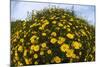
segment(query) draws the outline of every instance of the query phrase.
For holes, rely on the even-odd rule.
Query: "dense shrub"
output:
[[[33,14],[32,19],[32,20],[27,21],[25,20],[21,21],[21,20],[13,22],[11,22],[11,64],[12,66],[27,65],[47,64],[62,63],[82,62],[93,61],[95,60],[95,30],[94,26],[90,25],[87,21],[81,18],[77,18],[72,12],[64,9],[58,8],[48,8],[36,12],[36,14]]]

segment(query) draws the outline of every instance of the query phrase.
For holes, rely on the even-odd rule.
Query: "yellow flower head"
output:
[[[18,56],[18,54],[16,50],[15,52],[15,56]]]
[[[56,27],[56,30],[60,30],[60,27]]]
[[[25,58],[25,62],[26,64],[30,64],[30,62],[28,58]]]
[[[67,28],[67,31],[70,32],[72,30],[69,28]]]
[[[35,38],[37,38],[37,36],[33,35],[30,39],[31,43],[34,43],[35,42]]]
[[[66,26],[70,28],[70,26],[68,25]]]
[[[69,33],[66,35],[69,39],[73,39],[74,38],[74,34]]]
[[[19,56],[15,56],[15,58],[14,56],[15,60],[19,61],[17,60],[19,60]]]
[[[34,57],[36,60],[38,58],[38,54],[34,54],[33,58]]]
[[[41,56],[45,54],[44,53],[43,51],[40,51],[40,54]]]
[[[42,43],[41,46],[44,48],[46,48],[46,43]]]
[[[35,18],[36,23],[38,19]]]
[[[24,54],[22,55],[27,56],[27,52],[29,51],[25,50],[24,49]]]
[[[21,40],[20,38],[20,42],[24,42],[24,41],[23,37]]]
[[[62,28],[66,29],[68,27],[66,25]]]
[[[67,44],[62,44],[62,47],[61,45],[60,50],[63,52],[67,52],[65,51],[69,50],[69,45]]]
[[[53,24],[56,24],[56,21],[52,21]]]
[[[42,36],[46,36],[46,33],[42,33]]]
[[[54,62],[59,63],[61,62],[61,58],[59,56],[55,56],[54,58]]]
[[[62,18],[63,18],[67,17],[63,15]]]
[[[36,25],[38,24],[34,23],[29,27],[31,28],[35,26],[38,26]]]
[[[82,29],[80,30],[83,35],[86,36],[87,36],[86,32]]]
[[[13,39],[13,42],[17,42],[17,39]]]
[[[55,38],[53,38],[49,41],[53,44],[55,44],[57,41],[57,39]]]
[[[47,53],[50,54],[53,52],[49,49],[48,51],[47,49]]]
[[[33,50],[37,52],[38,50],[39,52],[39,47],[40,49],[39,45],[32,45],[31,48],[31,50]]]
[[[18,62],[18,66],[22,66],[23,65],[19,60]]]
[[[44,21],[46,25],[50,23],[48,22],[50,21],[46,20]]]
[[[23,50],[23,46],[19,46],[18,49],[19,52],[22,52]]]
[[[72,18],[70,18],[70,21],[74,21],[74,19]]]
[[[33,30],[32,34],[38,34],[36,33],[38,32],[34,31]],[[37,36],[33,35],[33,38],[37,38],[35,37]]]
[[[74,50],[70,49],[71,50],[67,50],[66,57],[75,58],[77,56],[74,54]]]
[[[55,19],[55,16],[53,16],[49,18],[52,20]],[[52,12],[51,9],[50,12]]]
[[[30,54],[34,53],[34,51],[32,50],[30,50]]]
[[[68,24],[71,26],[73,24],[69,22]]]
[[[57,36],[56,32],[52,32],[51,35],[52,36]]]
[[[33,63],[36,65],[39,63],[36,61]]]
[[[61,27],[64,25],[62,23],[58,23],[58,26]]]
[[[82,45],[82,44],[76,41],[75,40],[72,44],[72,46],[76,49],[80,49]]]
[[[45,28],[46,24],[44,24],[43,23],[42,28]]]
[[[44,27],[39,27],[39,30],[44,30]]]
[[[59,44],[61,44],[65,42],[65,38],[61,37],[57,38],[60,39],[56,42]]]

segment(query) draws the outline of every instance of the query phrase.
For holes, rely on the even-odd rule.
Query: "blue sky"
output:
[[[23,19],[24,20],[27,16],[27,11],[31,12],[33,10],[40,10],[47,7],[47,9],[49,5],[52,6],[54,5],[58,7],[66,9],[66,8],[70,10],[71,10],[71,9],[73,5],[67,4],[62,4],[48,3],[43,3],[29,2],[23,2],[15,1],[11,1],[11,20]],[[77,16],[80,17],[81,17],[87,20],[90,24],[94,25],[95,23],[95,6],[91,5],[93,6],[87,5],[74,5],[74,10]]]

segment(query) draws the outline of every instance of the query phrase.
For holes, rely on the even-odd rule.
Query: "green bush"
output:
[[[32,19],[28,21],[24,20],[23,21],[19,20],[20,21],[11,22],[11,66],[29,65],[46,64],[63,63],[81,62],[95,61],[95,27],[89,24],[88,23],[87,21],[82,18],[77,18],[71,11],[60,8],[48,8],[35,12],[37,13],[32,15]]]

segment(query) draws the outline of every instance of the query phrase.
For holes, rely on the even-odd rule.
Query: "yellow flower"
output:
[[[17,42],[17,39],[13,39],[13,42]]]
[[[18,66],[22,66],[23,65],[19,60],[18,62]]]
[[[37,34],[37,32],[35,31],[33,31],[32,34]],[[34,38],[38,37],[34,35],[33,38]]]
[[[48,51],[47,49],[47,53],[50,54],[53,52],[49,49]]]
[[[73,39],[74,38],[74,34],[69,33],[66,35],[69,39]]]
[[[36,23],[38,19],[35,19]]]
[[[24,38],[26,38],[26,36],[28,35],[24,34]]]
[[[70,27],[68,24],[67,27]]]
[[[23,22],[23,26],[27,25],[26,24],[26,22]]]
[[[74,19],[72,18],[70,18],[70,21],[74,21]]]
[[[72,30],[69,28],[67,28],[67,31],[70,32]]]
[[[18,56],[18,54],[16,50],[15,52],[15,56]]]
[[[33,35],[31,38],[32,39],[34,39],[38,36]]]
[[[48,20],[45,20],[45,23],[46,25],[50,23],[49,22]]]
[[[38,54],[34,54],[34,58],[37,59],[38,58]]]
[[[66,26],[62,27],[65,29],[68,27]]]
[[[25,58],[25,62],[26,64],[30,64],[29,59],[27,58]]]
[[[60,30],[60,27],[56,27],[56,30]]]
[[[67,22],[65,21],[61,22],[64,24]]]
[[[67,52],[65,51],[69,50],[69,45],[67,44],[62,44],[60,48],[60,50],[63,52]]]
[[[46,33],[42,33],[42,36],[46,36]]]
[[[57,36],[56,32],[52,32],[51,35],[52,36]]]
[[[55,19],[55,16],[53,16],[49,18],[52,20]],[[50,13],[52,12],[51,10]]]
[[[42,43],[41,46],[44,48],[46,48],[46,43]]]
[[[72,58],[76,58],[76,54],[74,54],[73,53]]]
[[[30,54],[31,54],[35,51],[32,50],[30,50]]]
[[[24,50],[24,56],[27,56],[27,50]]]
[[[34,43],[36,41],[34,39],[38,37],[34,35],[30,38],[31,43]]]
[[[16,61],[17,60],[13,59],[13,62],[16,63]]]
[[[57,41],[57,39],[55,38],[53,38],[49,41],[53,44],[55,44]]]
[[[63,15],[62,18],[63,18],[67,17]]]
[[[61,27],[64,25],[62,23],[58,23],[58,26]]]
[[[60,39],[56,42],[59,44],[61,44],[65,42],[65,38],[61,37],[57,38]]]
[[[43,51],[40,51],[40,54],[41,56],[45,54],[44,53]]]
[[[78,28],[78,26],[75,27]]]
[[[21,40],[20,38],[20,42],[24,42],[24,41],[23,37]]]
[[[36,61],[33,63],[36,65],[39,63]]]
[[[39,30],[44,30],[44,28],[43,27],[39,27]]]
[[[80,30],[83,35],[86,36],[87,36],[86,32],[82,29]]]
[[[36,25],[38,24],[34,23],[29,27],[31,28],[35,26],[38,26]]]
[[[71,25],[73,24],[69,22],[69,25]]]
[[[39,47],[40,49],[39,45],[32,45],[31,48],[31,50],[33,50],[37,52],[38,50],[39,52]]]
[[[46,25],[47,24],[43,24],[42,26],[43,30],[44,28]]]
[[[77,56],[74,54],[74,50],[70,49],[71,50],[67,50],[66,57],[75,58]]]
[[[82,52],[79,52],[79,55],[82,55]]]
[[[86,25],[84,28],[87,30],[87,29]]]
[[[23,46],[19,46],[18,49],[19,52],[22,52],[23,50]]]
[[[21,33],[22,31],[23,30],[18,31]]]
[[[31,45],[31,50],[34,50],[34,45]]]
[[[19,58],[18,56],[17,56],[15,56],[15,60],[17,60],[18,62]]]
[[[76,49],[77,49],[81,48],[82,44],[76,41],[75,40],[72,44],[72,46]]]
[[[56,24],[56,21],[52,21],[53,24]]]
[[[59,56],[55,56],[54,59],[54,60],[56,63],[60,63],[61,62],[61,58]]]

